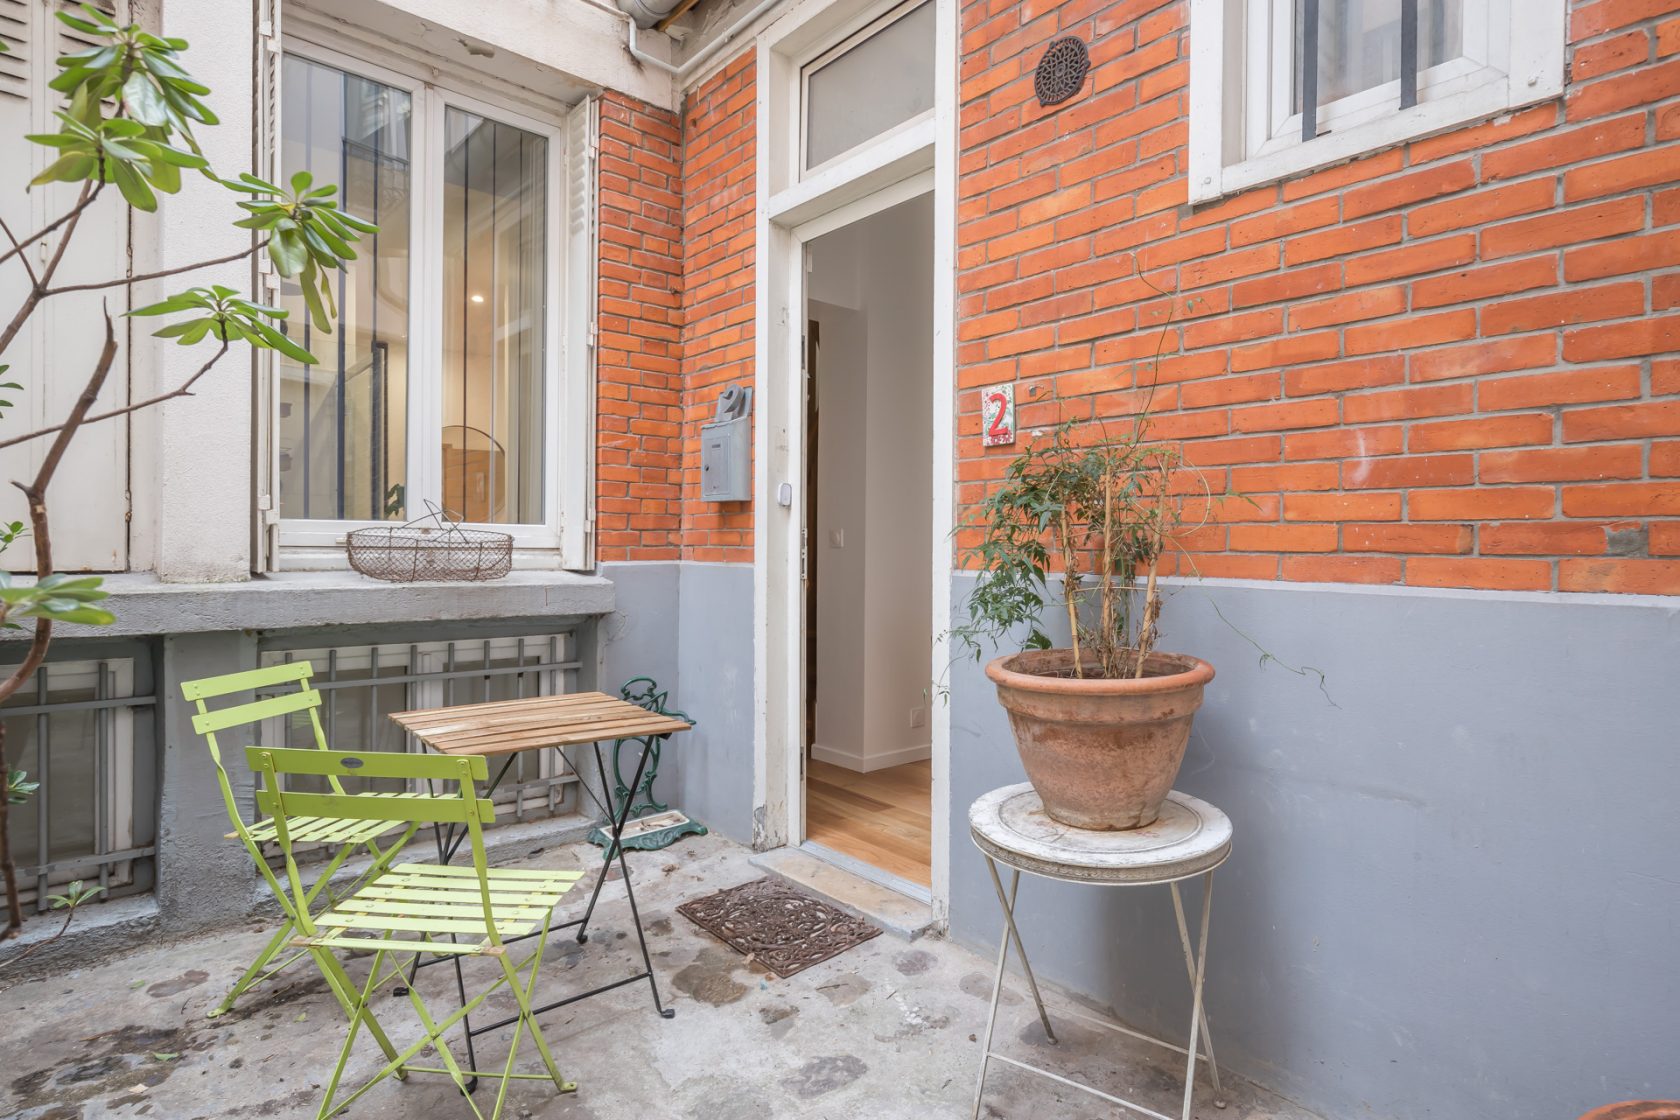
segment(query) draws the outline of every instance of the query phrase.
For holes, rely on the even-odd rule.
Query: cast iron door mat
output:
[[[761,963],[784,979],[881,934],[880,928],[814,898],[777,879],[766,877],[680,904],[678,912],[737,951]]]

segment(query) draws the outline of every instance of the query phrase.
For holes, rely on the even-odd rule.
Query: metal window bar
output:
[[[1416,105],[1418,88],[1418,48],[1419,14],[1418,0],[1401,0],[1401,80],[1400,108],[1407,109]]]
[[[10,733],[28,718],[35,724],[31,777],[40,787],[25,804],[35,815],[35,863],[18,867],[22,901],[33,904],[38,913],[49,911],[53,889],[77,879],[94,878],[103,889],[99,901],[150,890],[151,874],[141,872],[141,860],[147,868],[156,853],[155,842],[115,846],[114,819],[127,814],[132,822],[125,832],[132,837],[153,836],[152,807],[148,799],[135,797],[134,784],[156,764],[149,740],[133,734],[133,710],[155,707],[155,696],[123,694],[115,665],[108,659],[92,664],[94,699],[53,701],[54,672],[79,674],[79,663],[51,662],[42,665],[35,674],[34,704],[7,704],[0,711]],[[62,717],[84,712],[92,714],[91,773],[87,776],[93,794],[86,824],[54,842],[54,725]],[[119,738],[128,741],[130,779],[125,785],[117,781]],[[54,848],[86,850],[54,859]],[[119,721],[128,721],[126,736],[119,736]],[[14,757],[6,761],[7,768],[16,767],[23,759]],[[65,770],[57,781],[77,780]],[[7,744],[16,742],[16,736],[8,733]]]
[[[1300,49],[1300,84],[1302,96],[1302,142],[1312,141],[1318,134],[1318,67],[1320,22],[1319,15],[1319,0],[1303,0],[1302,41]]]
[[[1319,135],[1319,70],[1320,0],[1299,0],[1301,7],[1301,40],[1298,53],[1299,84],[1301,95],[1301,140],[1306,143]],[[1418,99],[1420,10],[1418,0],[1400,0],[1400,87],[1399,108],[1403,110],[1416,106]]]
[[[323,718],[329,746],[348,748],[340,736],[339,701],[351,702],[351,692],[362,692],[357,749],[379,749],[377,732],[392,711],[477,703],[497,699],[562,694],[575,691],[581,663],[575,656],[575,631],[566,631],[547,635],[333,648],[323,651],[301,650],[276,651],[279,661],[312,660],[318,669],[311,683],[323,696]],[[499,814],[497,824],[574,811],[576,798],[566,791],[579,780],[568,764],[554,761],[551,752],[522,752],[495,794],[497,804],[513,810]],[[400,706],[381,704],[380,691],[399,686],[404,690]],[[366,653],[367,669],[345,669],[346,653]],[[412,735],[404,734],[402,749],[413,753],[427,750]],[[442,669],[425,669],[427,662],[441,661]],[[258,729],[259,744],[269,733]]]

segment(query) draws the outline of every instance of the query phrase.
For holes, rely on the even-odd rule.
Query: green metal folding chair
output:
[[[534,1018],[532,999],[555,906],[582,876],[581,872],[489,868],[481,827],[494,819],[493,802],[476,796],[473,784],[489,778],[485,758],[249,747],[246,758],[262,779],[257,795],[259,808],[273,817],[300,933],[291,943],[308,951],[347,1010],[350,1023],[316,1118],[323,1120],[343,1110],[385,1078],[423,1072],[449,1075],[478,1120],[484,1117],[469,1093],[468,1078],[500,1080],[492,1120],[500,1116],[513,1080],[549,1080],[563,1093],[577,1088],[562,1076]],[[472,867],[432,864],[398,864],[317,915],[311,912],[312,893],[304,887],[294,854],[298,825],[331,820],[347,823],[400,822],[412,829],[424,824],[464,826],[472,855]],[[519,1007],[508,1056],[501,1072],[464,1068],[450,1051],[443,1035],[505,985]],[[498,966],[494,981],[451,1013],[436,1019],[407,978],[408,961],[424,955],[487,958]],[[440,794],[423,799],[287,792],[285,778],[294,775],[383,777],[439,783]],[[407,993],[425,1036],[398,1053],[372,1011],[371,998],[386,983]],[[335,1100],[357,1037],[365,1025],[384,1053],[387,1063],[359,1088]],[[541,1056],[547,1074],[514,1073],[514,1066],[527,1031]],[[355,985],[336,953],[368,953],[374,954],[365,983]],[[505,941],[535,933],[535,951],[517,966],[509,958]],[[415,1065],[412,1060],[429,1046],[437,1052],[442,1067]]]
[[[233,831],[226,835],[241,841],[284,912],[284,922],[220,1004],[208,1013],[211,1018],[227,1013],[244,992],[306,955],[299,951],[273,964],[297,929],[295,906],[288,892],[277,879],[260,846],[277,838],[277,828],[268,818],[250,824],[244,818],[222,762],[216,733],[306,711],[318,751],[329,751],[319,714],[321,694],[309,684],[313,669],[309,662],[292,662],[278,666],[184,682],[181,687],[185,699],[198,705],[193,728],[205,737]],[[376,840],[403,829],[403,822],[392,820],[345,821],[337,819],[311,821],[299,819],[292,822],[293,842],[337,844],[337,850],[318,874],[306,898],[312,903],[348,858],[363,849],[372,856],[372,865],[356,879],[357,883],[383,870],[417,831],[415,825],[382,849]],[[205,701],[233,694],[295,685],[294,690],[272,697],[212,710]],[[335,775],[326,778],[335,794],[345,792]],[[385,796],[424,797],[423,793],[379,795]]]

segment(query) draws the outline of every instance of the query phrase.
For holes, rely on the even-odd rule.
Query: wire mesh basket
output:
[[[393,582],[444,581],[484,581],[506,577],[512,565],[512,536],[497,531],[463,528],[444,511],[428,503],[431,513],[400,526],[366,528],[352,531],[346,535],[347,556],[353,569],[372,578]]]

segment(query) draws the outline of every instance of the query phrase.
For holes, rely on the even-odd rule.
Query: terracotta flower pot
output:
[[[1582,1116],[1579,1120],[1680,1120],[1680,1101],[1628,1101],[1599,1107]]]
[[[1142,679],[1074,678],[1071,649],[1029,651],[992,660],[985,668],[1010,719],[1023,765],[1048,814],[1061,823],[1084,829],[1121,830],[1143,827],[1153,823],[1179,772],[1195,712],[1201,706],[1204,686],[1215,676],[1213,666],[1193,656],[1151,653]]]

